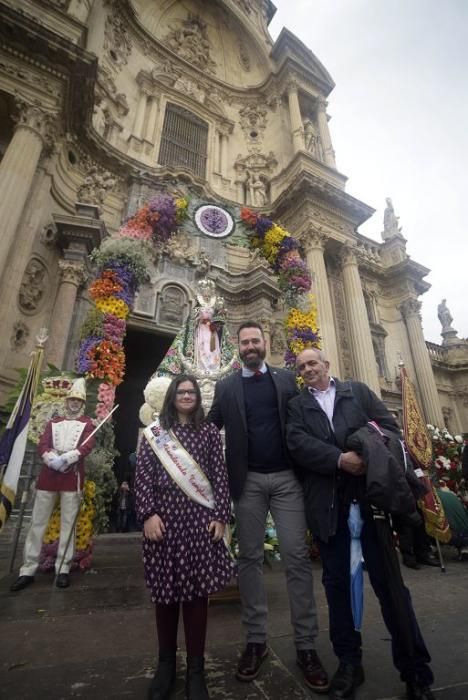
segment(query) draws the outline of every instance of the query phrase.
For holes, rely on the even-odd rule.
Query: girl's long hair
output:
[[[174,424],[178,422],[178,413],[175,406],[176,394],[179,385],[187,381],[191,382],[196,393],[196,403],[194,411],[187,418],[197,431],[200,427],[205,419],[205,413],[202,404],[202,399],[200,389],[197,380],[193,375],[185,374],[180,374],[174,378],[169,386],[165,396],[159,419],[161,425],[165,430],[169,430]]]

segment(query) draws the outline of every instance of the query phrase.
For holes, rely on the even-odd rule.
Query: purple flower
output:
[[[263,238],[267,231],[273,226],[273,222],[268,218],[260,215],[257,219],[256,225],[255,225],[254,229],[259,237]]]
[[[174,199],[168,195],[160,194],[162,195],[157,195],[150,200],[148,207],[151,212],[157,212],[159,216],[158,220],[153,225],[153,234],[156,239],[163,240],[167,240],[172,232],[177,229],[176,216],[177,212]]]
[[[101,342],[102,338],[97,336],[90,336],[82,341],[81,341],[78,352],[76,360],[76,370],[78,374],[84,374],[90,370],[91,361],[88,356],[88,352]]]

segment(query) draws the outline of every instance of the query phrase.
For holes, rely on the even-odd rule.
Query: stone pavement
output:
[[[0,697],[12,700],[66,700],[70,698],[101,700],[124,698],[143,700],[154,668],[155,638],[153,610],[144,585],[138,532],[127,535],[104,535],[96,539],[93,569],[89,573],[73,575],[71,588],[64,590],[53,588],[53,575],[38,575],[30,588],[15,594],[8,592],[13,575],[6,575],[7,547],[0,543]],[[243,639],[240,621],[240,606],[238,600],[210,603],[207,654],[208,682],[212,700],[304,700],[320,697],[307,690],[296,667],[283,572],[266,569],[265,575],[269,601],[269,635],[270,655],[256,681],[248,684],[236,682],[233,673]],[[423,632],[432,655],[436,681],[434,687],[436,700],[460,700],[468,698],[468,562],[456,562],[453,549],[446,552],[447,574],[442,574],[439,569],[426,567],[419,571],[404,570]],[[390,644],[374,595],[366,581],[364,631],[363,636],[366,682],[358,691],[357,700],[395,700],[403,695],[403,687],[391,663]],[[314,562],[315,580],[320,626],[318,650],[327,669],[333,673],[337,665],[328,641],[326,601],[322,590],[320,565]],[[184,655],[181,650],[175,700],[184,698]],[[179,643],[183,649],[183,634]]]

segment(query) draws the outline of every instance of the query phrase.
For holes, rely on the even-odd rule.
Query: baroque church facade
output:
[[[409,257],[395,216],[386,222],[380,243],[359,233],[359,227],[375,210],[346,193],[346,177],[338,171],[328,125],[327,98],[335,84],[323,65],[303,43],[285,28],[274,43],[267,29],[276,9],[270,0],[12,0],[0,3],[0,201],[2,232],[0,239],[1,306],[0,389],[3,398],[17,379],[16,367],[26,367],[40,327],[48,327],[47,361],[60,369],[72,369],[81,324],[89,304],[85,290],[92,273],[88,254],[152,196],[165,191],[232,208],[247,206],[268,214],[300,240],[313,278],[322,344],[335,375],[366,381],[393,411],[401,411],[399,365],[403,362],[416,388],[427,421],[455,432],[468,431],[468,345],[453,332],[445,334],[443,345],[426,344],[420,318],[420,296],[430,287],[425,278],[430,271]],[[261,320],[269,340],[271,361],[281,364],[285,348],[284,313],[280,290],[267,265],[246,247],[239,227],[221,241],[188,224],[153,257],[151,279],[140,291],[130,322],[127,339],[126,411],[138,411],[142,388],[195,303],[195,280],[208,275],[224,298],[231,330],[246,317]]]

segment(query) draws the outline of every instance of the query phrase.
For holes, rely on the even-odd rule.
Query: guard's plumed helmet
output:
[[[72,386],[67,395],[66,399],[78,399],[86,403],[86,384],[84,378],[78,378],[73,382]]]

